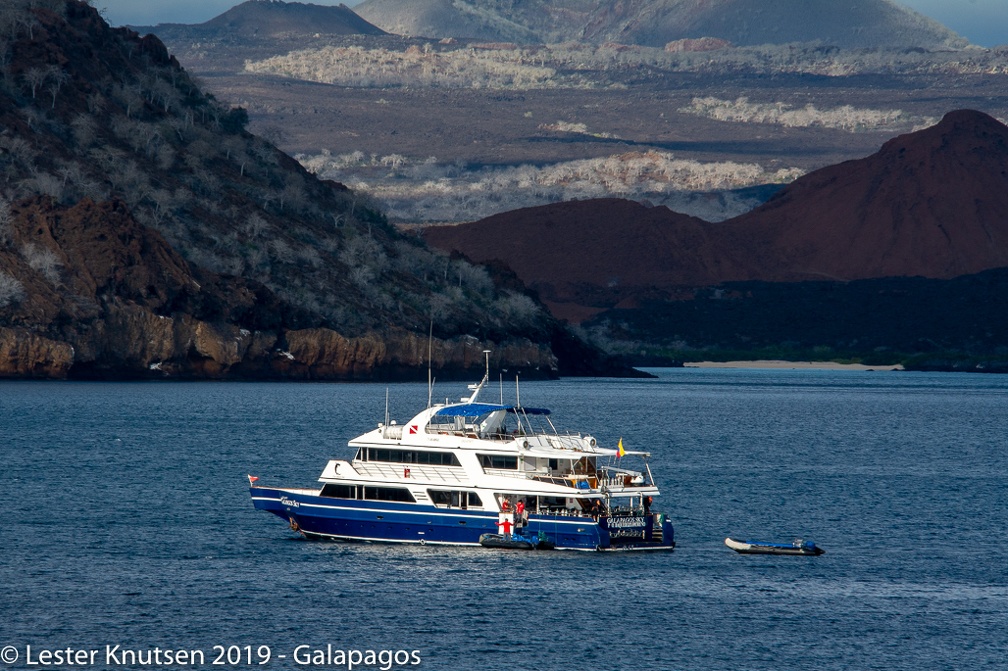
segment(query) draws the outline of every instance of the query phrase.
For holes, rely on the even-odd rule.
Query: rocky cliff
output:
[[[78,378],[291,379],[331,379],[420,378],[426,369],[428,340],[424,335],[393,328],[348,338],[330,327],[295,327],[313,323],[312,317],[282,303],[267,288],[251,280],[219,275],[188,264],[158,233],[134,222],[123,203],[82,201],[70,208],[58,208],[45,199],[33,199],[10,208],[6,230],[7,244],[0,252],[0,266],[8,284],[16,284],[16,295],[6,297],[4,326],[0,327],[0,377]],[[432,340],[432,364],[448,376],[481,367],[483,348],[492,346],[495,365],[513,366],[543,375],[556,375],[560,363],[549,347],[521,338],[492,343],[471,336]]]
[[[247,132],[245,110],[225,106],[201,90],[155,37],[109,27],[93,7],[75,0],[10,0],[0,13],[0,377],[364,379],[425,376],[428,335],[433,327],[432,357],[448,376],[482,372],[482,349],[491,349],[493,364],[545,375],[572,371],[604,373],[605,359],[572,338],[519,284],[499,285],[486,269],[429,249],[415,239],[402,237],[367,199],[339,184],[318,180],[268,142]]]

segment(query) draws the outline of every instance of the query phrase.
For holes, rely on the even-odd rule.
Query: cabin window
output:
[[[428,493],[431,500],[436,506],[447,506],[451,505],[451,496],[452,492],[448,491],[434,490],[428,490]]]
[[[538,498],[538,504],[541,509],[548,509],[565,508],[567,504],[567,499],[564,497],[556,497],[542,496]]]
[[[367,448],[366,461],[430,465],[461,466],[454,453],[377,448]]]
[[[333,498],[352,499],[357,499],[357,485],[334,484],[330,483],[324,485],[321,492],[321,496]]]
[[[409,490],[404,488],[381,487],[363,486],[364,497],[363,498],[367,500],[390,501],[396,501],[413,503],[416,501]]]
[[[518,466],[518,460],[516,456],[515,456],[480,454],[481,466],[484,468],[517,470]]]
[[[419,451],[413,453],[415,460],[411,463],[450,466],[461,466],[455,454],[448,452],[431,452]]]
[[[453,490],[428,490],[428,494],[431,500],[434,505],[445,507],[460,508],[464,509],[470,507],[482,508],[482,502],[479,496],[474,492],[469,492]]]

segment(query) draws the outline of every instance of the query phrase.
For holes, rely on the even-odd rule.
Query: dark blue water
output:
[[[94,668],[106,668],[105,645],[134,649],[201,649],[209,669],[220,645],[270,648],[268,669],[297,668],[291,657],[295,647],[418,651],[420,665],[381,663],[354,668],[497,669],[1004,669],[1008,640],[1008,377],[870,372],[663,370],[658,380],[572,380],[522,384],[521,399],[528,405],[551,407],[561,428],[587,430],[609,446],[622,437],[626,448],[652,450],[652,468],[665,494],[654,504],[676,520],[678,548],[671,554],[526,553],[303,541],[274,516],[252,510],[245,474],[258,474],[264,483],[313,486],[327,458],[349,456],[345,441],[375,426],[384,414],[385,385],[0,383],[0,552],[0,647],[13,646],[19,661],[0,668],[25,668],[25,649],[100,649]],[[828,551],[822,558],[739,556],[722,545],[728,535],[786,541],[797,535],[814,540]],[[426,402],[426,385],[401,384],[390,386],[392,416],[402,423]],[[465,385],[440,384],[434,395],[458,397]],[[299,667],[346,669],[345,663]]]

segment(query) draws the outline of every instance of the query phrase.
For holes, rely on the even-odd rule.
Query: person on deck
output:
[[[496,524],[503,529],[502,530],[504,540],[512,540],[512,523],[510,519],[505,518],[503,521],[500,521]]]

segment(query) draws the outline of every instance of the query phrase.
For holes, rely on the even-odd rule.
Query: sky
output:
[[[896,0],[896,1],[938,21],[978,45],[985,46],[1008,45],[1008,0]],[[93,0],[93,5],[103,12],[107,21],[113,25],[153,25],[166,22],[179,23],[202,23],[222,13],[243,0]],[[307,3],[323,5],[345,4],[352,8],[362,0],[300,0]]]

